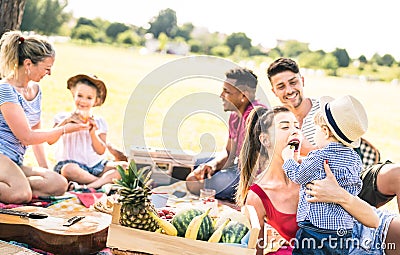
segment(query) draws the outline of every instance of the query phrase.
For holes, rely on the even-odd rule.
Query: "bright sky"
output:
[[[382,56],[387,53],[400,60],[400,36],[398,30],[399,20],[398,5],[396,0],[382,0],[378,1],[366,0],[362,1],[352,0],[279,0],[270,1],[266,0],[247,0],[241,1],[229,0],[204,0],[200,1],[180,0],[147,0],[143,1],[123,0],[69,0],[68,10],[72,10],[75,17],[83,17],[92,18],[99,17],[114,22],[121,22],[140,26],[144,26],[163,9],[170,8],[176,11],[178,23],[192,22],[196,27],[206,27],[212,32],[218,31],[229,34],[235,32],[244,32],[256,44],[260,43],[267,47],[276,47],[276,39],[293,40],[309,43],[311,51],[322,49],[329,52],[337,48],[345,48],[351,57],[356,58],[363,54],[369,59],[376,52]]]

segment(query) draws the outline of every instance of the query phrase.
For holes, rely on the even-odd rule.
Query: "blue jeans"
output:
[[[297,243],[293,243],[294,247],[292,254],[296,255],[300,254],[313,255],[325,255],[329,254],[334,255],[347,255],[349,252],[347,244],[347,240],[351,239],[352,235],[352,230],[350,229],[346,231],[343,235],[338,235],[338,231],[332,230],[321,229],[314,226],[308,221],[303,222],[299,222],[298,224],[300,228],[296,234],[296,239]]]
[[[396,215],[384,211],[376,210],[380,219],[380,223],[378,228],[369,228],[364,226],[360,223],[356,222],[353,228],[353,241],[349,251],[349,255],[381,255],[385,254],[384,252],[385,242],[387,234],[388,229],[391,222]],[[388,244],[387,249],[391,248]]]
[[[215,189],[216,193],[215,198],[220,199],[234,201],[236,193],[237,187],[240,177],[240,173],[237,165],[235,165],[225,169],[222,169],[214,174],[210,179],[204,179],[204,187],[208,189]],[[214,158],[211,157],[209,158],[201,158],[196,160],[195,164],[194,169],[200,165],[208,162]]]
[[[205,180],[204,184],[205,188],[210,189],[216,189],[216,198],[219,199],[234,201],[238,183],[240,178],[240,175],[237,164],[233,166],[226,169],[223,169],[214,174],[211,178]]]

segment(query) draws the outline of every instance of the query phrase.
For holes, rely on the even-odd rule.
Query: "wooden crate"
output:
[[[242,212],[249,218],[251,226],[249,242],[247,248],[216,243],[210,243],[205,241],[193,240],[181,237],[173,236],[130,228],[119,225],[119,211],[120,205],[116,204],[114,207],[112,223],[109,228],[107,242],[107,247],[111,248],[114,254],[140,254],[185,255],[204,255],[209,254],[230,255],[234,254],[253,255],[256,253],[255,249],[260,229],[258,218],[254,207],[250,206],[246,206],[242,208]]]

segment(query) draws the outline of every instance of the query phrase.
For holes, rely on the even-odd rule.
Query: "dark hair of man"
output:
[[[272,63],[270,65],[267,70],[268,79],[271,80],[271,77],[277,74],[281,73],[285,71],[290,71],[297,74],[298,72],[299,74],[299,68],[296,62],[293,60],[289,58],[278,58]]]
[[[225,73],[226,78],[231,79],[235,79],[236,81],[235,86],[242,85],[244,85],[254,89],[256,88],[258,82],[257,77],[252,71],[246,68],[234,68],[236,69],[232,69]]]

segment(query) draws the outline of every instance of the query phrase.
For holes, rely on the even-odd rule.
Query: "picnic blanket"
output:
[[[0,239],[0,254],[5,255],[37,255],[42,254],[44,253],[39,253],[31,249],[28,249],[20,245],[15,243],[2,241]]]
[[[31,202],[27,203],[19,204],[10,204],[0,203],[0,209],[10,209],[25,206],[36,206],[40,207],[51,208],[55,210],[68,210],[75,211],[84,210],[91,207],[96,201],[96,200],[101,198],[105,194],[100,192],[87,193],[75,192],[67,192],[64,196],[48,197],[34,197]]]
[[[24,206],[30,206],[47,207],[70,198],[75,197],[70,195],[67,194],[67,195],[55,197],[56,196],[42,197],[33,197],[31,201],[29,203],[17,204],[9,204],[1,203],[0,201],[0,209],[10,209],[19,207]]]

